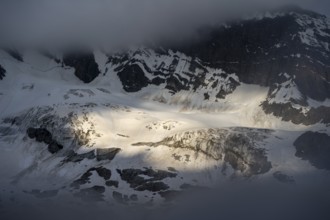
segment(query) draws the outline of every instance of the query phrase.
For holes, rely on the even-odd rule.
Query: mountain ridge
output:
[[[330,142],[330,87],[329,80],[330,50],[330,28],[324,16],[306,13],[288,12],[277,16],[268,15],[238,22],[212,30],[210,37],[181,48],[175,47],[138,47],[112,54],[99,50],[53,53],[36,50],[16,51],[0,50],[0,146],[3,151],[0,158],[8,169],[0,169],[0,187],[5,189],[4,203],[11,201],[11,194],[24,203],[32,198],[43,199],[65,198],[70,202],[79,204],[85,200],[128,205],[162,204],[174,200],[180,195],[195,189],[209,189],[229,184],[246,182],[286,188],[299,187],[326,189],[330,182],[328,157]]]

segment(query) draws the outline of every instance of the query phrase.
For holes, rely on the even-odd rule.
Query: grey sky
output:
[[[196,28],[206,24],[213,24],[231,16],[240,16],[260,8],[277,7],[286,4],[297,4],[330,15],[330,0],[23,0],[0,0],[0,42],[17,46],[18,44],[39,46],[48,45],[66,47],[84,45],[98,46],[97,44],[110,48],[120,45],[128,46],[160,38],[172,40],[183,39],[190,37]]]
[[[308,1],[307,3],[303,3],[302,6],[312,10],[328,16],[329,19],[330,17],[330,0],[316,0],[312,1]]]

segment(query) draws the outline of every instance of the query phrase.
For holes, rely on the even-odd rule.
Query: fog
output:
[[[52,47],[56,48],[79,47],[100,47],[109,49],[123,47],[128,47],[141,44],[162,41],[186,41],[195,37],[195,31],[205,25],[213,25],[238,16],[243,16],[250,13],[267,8],[274,8],[289,4],[298,4],[313,9],[322,9],[329,8],[329,3],[324,0],[165,0],[78,0],[0,0],[0,46],[13,47]]]
[[[207,189],[199,191],[191,191],[187,194],[179,196],[176,201],[154,206],[146,205],[112,205],[95,201],[69,202],[64,199],[55,199],[53,200],[41,199],[37,202],[33,200],[25,200],[25,203],[13,201],[13,204],[2,204],[6,209],[0,214],[3,220],[21,220],[25,219],[44,220],[44,219],[51,220],[65,219],[76,220],[87,220],[91,219],[100,220],[106,220],[110,219],[121,220],[131,219],[138,220],[180,220],[184,219],[193,220],[217,220],[221,219],[230,220],[252,219],[257,220],[284,220],[288,219],[293,220],[325,220],[329,219],[329,192],[323,187],[299,187],[292,185],[252,184],[247,181],[237,184],[233,183],[229,183],[213,190]]]

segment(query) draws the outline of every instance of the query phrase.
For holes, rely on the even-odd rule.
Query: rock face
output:
[[[212,30],[206,35],[205,40],[195,45],[191,45],[183,50],[187,55],[200,58],[202,60],[220,68],[229,73],[236,73],[242,82],[250,84],[255,84],[272,87],[281,81],[280,73],[286,73],[292,76],[296,76],[295,81],[300,91],[305,95],[315,100],[322,101],[330,97],[330,88],[327,82],[329,80],[330,68],[329,66],[330,60],[328,44],[330,41],[330,33],[329,24],[326,17],[309,11],[305,11],[301,9],[291,9],[286,12],[276,13],[269,17],[240,21],[218,29]],[[314,84],[309,83],[313,80]]]
[[[274,103],[270,103],[266,101],[262,103],[262,106],[266,114],[272,114],[275,116],[280,117],[285,121],[290,121],[296,124],[300,124],[311,125],[318,123],[330,124],[330,109],[329,107],[321,106],[316,108],[312,108],[306,113],[305,114],[302,108],[295,108],[289,103],[282,104]]]
[[[296,147],[296,152],[295,156],[296,156],[304,160],[308,160],[312,165],[319,169],[323,169],[330,170],[330,136],[324,133],[321,133],[308,131],[299,137],[294,143],[295,149]]]
[[[94,124],[88,112],[92,111],[97,106],[89,103],[85,104],[78,104],[74,103],[69,106],[65,107],[68,115],[62,116],[57,115],[54,107],[50,106],[43,106],[30,108],[13,117],[8,117],[4,119],[6,130],[8,130],[11,126],[16,125],[16,132],[25,132],[32,138],[36,138],[36,131],[38,131],[42,143],[45,139],[50,139],[51,137],[57,141],[61,141],[61,144],[68,147],[68,149],[75,149],[82,146],[92,147],[93,143],[92,140],[100,135],[95,129]],[[80,118],[75,110],[83,109],[84,118]],[[86,131],[80,125],[85,123],[88,128]],[[105,105],[109,108],[115,108],[110,105]],[[45,141],[49,144],[49,141]],[[50,131],[52,131],[50,135]]]
[[[123,87],[125,91],[130,92],[135,92],[139,91],[143,88],[149,85],[149,80],[145,75],[143,71],[138,65],[134,64],[130,66],[127,66],[124,68],[119,72],[118,71],[118,76],[123,84]]]
[[[97,159],[95,160],[100,161],[108,160],[110,161],[114,159],[115,157],[121,150],[120,148],[101,148],[103,149],[98,149],[92,150],[86,153],[81,154],[77,154],[77,153],[73,151],[69,152],[67,157],[62,161],[65,162],[79,162],[85,159],[90,159],[88,160]]]
[[[56,153],[62,149],[63,149],[63,146],[59,144],[53,139],[52,135],[47,129],[43,128],[28,128],[27,130],[27,134],[29,137],[29,138],[33,139],[35,138],[37,142],[42,142],[48,145],[48,151],[53,154]]]
[[[104,178],[104,180],[108,182],[108,181],[111,177],[112,174],[110,170],[106,168],[101,166],[102,167],[93,167],[89,169],[78,179],[74,181],[71,185],[71,187],[78,189],[81,188],[79,187],[90,182],[90,177],[92,176],[93,172],[96,172],[100,177]]]
[[[6,71],[0,64],[0,80],[2,80],[5,76]]]
[[[195,152],[204,154],[215,160],[222,160],[227,163],[228,163],[236,170],[241,171],[244,175],[248,176],[260,174],[268,172],[272,167],[271,163],[267,159],[265,150],[261,148],[257,148],[258,142],[261,143],[272,132],[265,130],[257,130],[240,128],[236,128],[231,130],[219,129],[213,129],[192,131],[181,133],[168,137],[161,141],[156,143],[136,143],[135,146],[147,145],[153,147],[167,146],[173,148],[181,148],[193,150]]]
[[[308,104],[310,99],[320,102],[327,100],[330,96],[330,24],[326,17],[315,13],[297,8],[289,8],[278,12],[272,12],[268,15],[230,23],[216,28],[207,28],[203,30],[201,39],[188,44],[157,48],[145,48],[114,55],[109,58],[109,63],[113,66],[121,81],[124,89],[128,92],[137,92],[150,85],[159,86],[173,95],[185,90],[190,94],[197,94],[202,91],[198,98],[213,102],[217,102],[233,92],[241,83],[252,84],[269,87],[268,97],[262,104],[263,110],[268,114],[273,114],[285,121],[290,121],[294,123],[308,125],[318,123],[329,123],[330,108],[326,106],[313,107]],[[161,96],[154,99],[163,102],[169,102]]]
[[[50,144],[52,141],[52,136],[50,132],[46,129],[42,128],[29,128],[28,127],[27,132],[28,135],[31,139],[36,138],[36,141],[41,142],[45,142],[46,144]]]
[[[78,154],[73,151],[69,152],[68,156],[64,159],[64,162],[75,162],[73,163],[79,162],[85,159],[94,159],[96,158],[95,154],[95,150],[90,150],[92,151],[86,152],[88,153]]]
[[[63,58],[63,63],[67,66],[69,66],[75,68],[75,75],[81,80],[85,83],[89,83],[93,81],[100,73],[98,66],[98,65],[95,61],[94,55],[91,53],[75,53],[71,54],[66,54]]]
[[[157,192],[165,190],[169,188],[169,186],[162,182],[160,181],[166,178],[173,178],[177,176],[177,174],[175,173],[170,172],[161,170],[156,171],[152,169],[147,169],[143,170],[137,169],[127,169],[121,170],[117,170],[122,180],[126,181],[130,186],[132,188],[133,188],[138,191],[146,191]],[[143,176],[146,176],[150,178],[146,178]]]
[[[63,146],[55,142],[53,142],[49,144],[48,147],[48,151],[53,154],[54,154],[61,150],[62,148],[63,150]]]
[[[116,67],[114,70],[117,74],[122,84],[124,90],[128,92],[137,92],[150,85],[160,86],[164,88],[172,95],[184,91],[195,93],[202,91],[207,91],[200,94],[202,98],[214,101],[218,99],[222,99],[228,94],[232,93],[236,88],[240,84],[236,75],[234,74],[227,74],[223,71],[219,69],[211,68],[199,59],[186,56],[185,54],[178,52],[174,52],[171,50],[157,50],[145,48],[142,48],[135,51],[129,51],[126,53],[113,55],[109,59],[109,64]]]
[[[96,159],[99,161],[106,160],[110,160],[110,161],[114,159],[115,156],[119,153],[121,149],[119,148],[104,148],[100,149],[96,149],[95,155],[96,153]]]

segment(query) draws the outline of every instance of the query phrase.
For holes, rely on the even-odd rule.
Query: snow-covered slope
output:
[[[2,167],[0,171],[0,186],[4,196],[2,201],[5,205],[13,196],[22,203],[35,198],[64,198],[72,201],[93,200],[129,204],[140,203],[144,204],[161,203],[193,189],[217,187],[232,181],[241,182],[251,181],[275,185],[324,187],[329,184],[330,176],[329,150],[330,146],[329,114],[329,61],[326,44],[329,40],[329,25],[324,18],[306,14],[289,13],[279,16],[252,19],[218,30],[211,39],[193,47],[174,50],[173,48],[140,48],[112,55],[101,52],[64,54],[56,56],[35,51],[22,51],[15,55],[7,50],[0,50],[0,142]],[[287,38],[292,32],[283,31],[280,35],[283,42],[278,42],[276,37],[264,41],[251,33],[244,37],[247,42],[232,38],[233,43],[221,41],[229,38],[235,32],[258,30],[262,24],[279,24],[277,29],[288,23],[294,27],[299,26],[300,36],[288,46]],[[318,87],[315,94],[305,85],[311,76],[315,80],[308,83]],[[276,62],[284,54],[288,54],[286,63]],[[312,26],[318,30],[304,32],[300,29]],[[301,45],[311,42],[313,35],[319,44]],[[290,55],[297,45],[300,53],[294,56]],[[292,66],[302,65],[306,70],[292,68]],[[315,72],[320,65],[325,67]],[[261,63],[267,60],[267,66]]]

